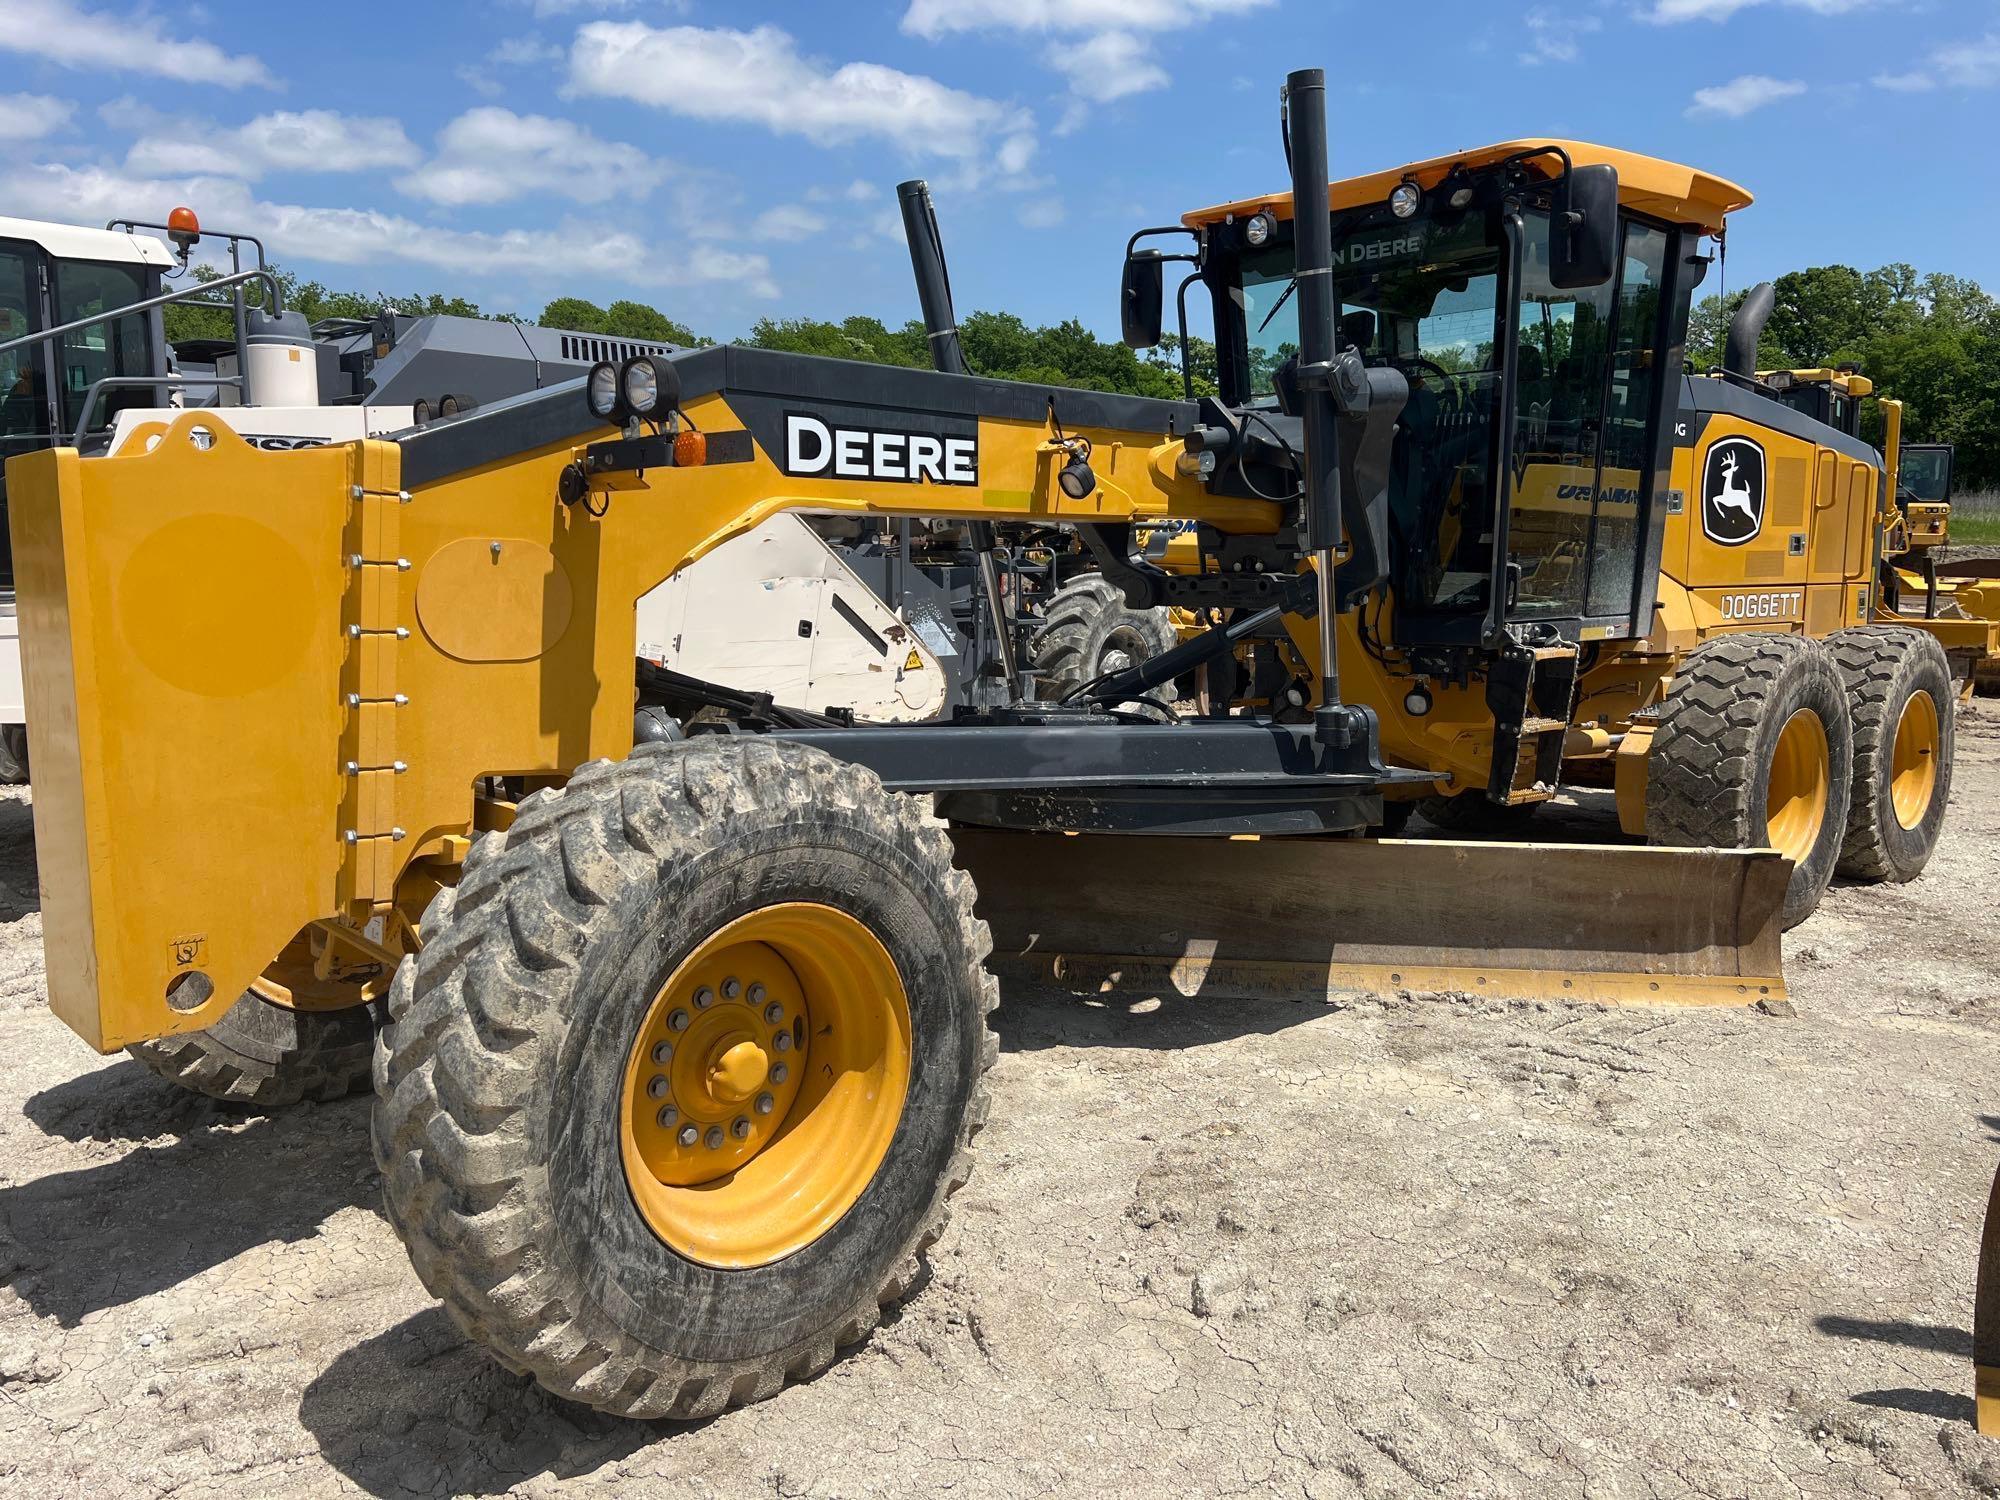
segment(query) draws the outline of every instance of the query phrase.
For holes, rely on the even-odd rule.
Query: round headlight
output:
[[[642,417],[654,416],[659,400],[660,392],[657,374],[649,358],[641,356],[626,361],[621,373],[621,387],[625,402],[630,411]]]
[[[592,367],[587,378],[586,397],[588,408],[593,416],[604,422],[618,425],[621,404],[619,373],[616,366],[608,362],[599,362]]]
[[[632,414],[654,421],[660,420],[677,407],[680,399],[680,387],[677,369],[670,363],[646,353],[627,359],[621,370],[620,385],[626,408]]]
[[[1245,241],[1253,248],[1261,248],[1269,242],[1275,231],[1275,220],[1267,213],[1259,212],[1248,219],[1244,226]]]
[[[1403,181],[1390,193],[1389,204],[1392,214],[1399,219],[1407,219],[1414,216],[1421,205],[1422,193],[1420,188],[1415,182]]]

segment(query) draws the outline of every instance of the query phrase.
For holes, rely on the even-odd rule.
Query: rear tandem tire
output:
[[[622,1416],[696,1418],[767,1397],[824,1369],[911,1289],[970,1167],[970,1141],[985,1120],[984,1072],[997,1050],[986,1019],[998,992],[982,965],[991,943],[945,832],[920,799],[889,794],[873,774],[802,745],[717,737],[639,746],[625,762],[584,765],[564,787],[527,798],[511,828],[475,843],[458,887],[440,892],[422,922],[424,947],[398,970],[376,1066],[375,1150],[388,1213],[425,1284],[469,1337],[555,1393]],[[868,1045],[901,1057],[907,1086],[838,1091],[868,1078],[851,1066],[864,1010],[894,993],[903,1013]],[[821,944],[735,937],[787,921],[827,921],[893,968],[817,967]],[[832,1100],[865,1101],[874,1153],[823,1192],[843,1151]],[[749,1066],[756,1116],[731,1069]],[[805,1012],[786,1025],[783,998]]]
[[[1650,844],[1718,848],[1778,847],[1795,861],[1779,921],[1787,929],[1815,911],[1835,868],[1846,828],[1855,750],[1846,685],[1831,653],[1822,642],[1802,636],[1752,632],[1710,639],[1690,653],[1675,676],[1655,730],[1647,763],[1646,830]]]
[[[1086,574],[1063,584],[1047,602],[1041,623],[1029,640],[1028,661],[1047,697],[1056,697],[1109,671],[1132,667],[1172,649],[1179,642],[1167,609],[1136,610],[1127,605],[1122,592],[1100,574]],[[1155,693],[1173,697],[1171,685]]]
[[[1949,660],[1935,637],[1917,629],[1879,624],[1837,632],[1828,643],[1847,683],[1854,728],[1853,789],[1838,871],[1849,878],[1906,882],[1916,877],[1931,857],[1941,832],[1950,791],[1953,763],[1955,698]]]
[[[379,1013],[375,1004],[328,1011],[295,1010],[247,992],[208,1029],[131,1045],[129,1053],[155,1074],[190,1091],[227,1102],[275,1109],[309,1098],[324,1102],[339,1099],[368,1086]]]

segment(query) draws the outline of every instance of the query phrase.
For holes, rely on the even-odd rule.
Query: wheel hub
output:
[[[1770,844],[1799,864],[1807,859],[1818,840],[1829,800],[1830,750],[1824,725],[1811,709],[1801,709],[1792,714],[1780,732],[1773,754],[1766,799],[1766,836]]]
[[[781,956],[765,942],[749,941],[706,950],[663,989],[638,1047],[644,1060],[633,1134],[656,1179],[662,1184],[692,1186],[726,1176],[768,1144],[798,1093],[806,1056],[805,1006],[798,980]]]
[[[1941,728],[1937,707],[1929,694],[1918,690],[1907,699],[1898,720],[1893,743],[1890,788],[1890,799],[1899,825],[1906,830],[1918,828],[1928,813],[1935,789]]]
[[[635,1204],[654,1232],[676,1250],[706,1264],[737,1268],[768,1263],[809,1243],[845,1213],[874,1178],[899,1122],[911,1070],[908,998],[893,960],[865,924],[830,906],[795,903],[760,909],[730,923],[696,947],[661,986],[632,1044],[625,1075],[621,1127],[623,1166]]]

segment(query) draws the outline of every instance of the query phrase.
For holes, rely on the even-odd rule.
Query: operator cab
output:
[[[1831,369],[1757,371],[1755,378],[1763,393],[1803,415],[1851,437],[1860,438],[1860,414],[1863,401],[1874,393],[1873,382],[1852,365]]]
[[[175,262],[163,242],[143,235],[0,217],[0,343],[142,301],[161,293],[163,275]],[[0,464],[9,457],[69,442],[82,415],[86,396],[94,384],[107,376],[154,376],[166,373],[166,349],[159,310],[154,309],[83,327],[54,341],[30,344],[0,353]],[[155,404],[156,396],[144,390],[113,391],[96,405],[91,426],[107,428],[121,406]],[[11,545],[6,526],[4,470],[0,470],[0,587],[12,588]]]
[[[1683,167],[1578,143],[1515,142],[1330,185],[1339,348],[1355,347],[1367,363],[1401,370],[1411,391],[1396,428],[1387,489],[1392,643],[1412,648],[1490,645],[1498,630],[1542,640],[1616,639],[1649,628],[1659,533],[1690,297],[1705,268],[1696,243],[1750,198],[1742,189]],[[1198,211],[1183,221],[1204,238],[1199,275],[1212,296],[1222,401],[1255,412],[1283,406],[1284,368],[1298,348],[1291,197],[1281,195]],[[1564,178],[1596,168],[1605,274],[1589,285],[1552,242],[1552,227],[1581,223]]]

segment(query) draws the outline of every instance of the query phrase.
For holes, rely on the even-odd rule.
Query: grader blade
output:
[[[1791,865],[1775,852],[1488,843],[1298,839],[1203,841],[1144,836],[1054,836],[962,828],[953,832],[960,861],[979,887],[979,912],[992,929],[996,970],[1084,992],[1178,994],[1220,999],[1324,999],[1342,991],[1460,993],[1516,1000],[1679,1005],[1744,1005],[1785,996],[1778,921]]]

